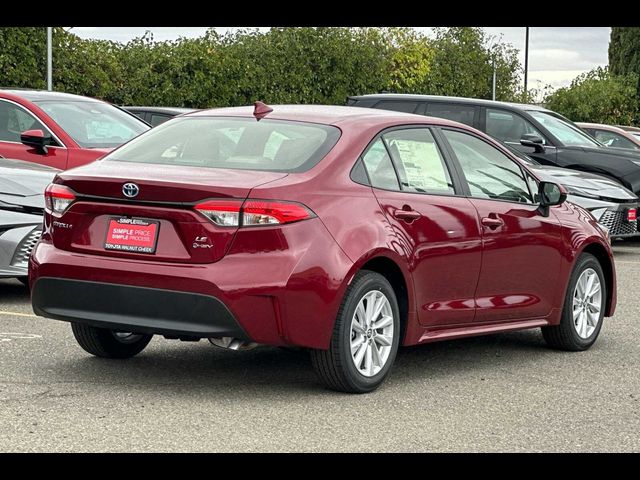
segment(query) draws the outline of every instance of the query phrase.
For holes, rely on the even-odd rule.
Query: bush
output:
[[[612,75],[607,68],[599,67],[576,78],[569,87],[561,88],[546,97],[544,103],[547,108],[562,114],[576,122],[589,122],[611,124],[632,125],[638,121],[638,108],[637,93],[638,77],[634,74],[622,76]]]

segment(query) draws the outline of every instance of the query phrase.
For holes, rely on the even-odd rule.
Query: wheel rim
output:
[[[375,290],[369,292],[362,297],[358,304],[351,321],[350,344],[351,357],[354,364],[359,373],[367,377],[373,377],[382,370],[387,362],[391,352],[394,336],[394,323],[393,312],[390,302],[381,291]]]
[[[581,338],[586,339],[590,337],[594,332],[600,320],[600,315],[602,308],[602,294],[600,278],[594,269],[590,268],[584,270],[578,279],[574,290],[572,308],[574,326],[577,333]]]
[[[116,340],[122,343],[128,344],[136,342],[143,337],[139,334],[135,334],[131,332],[119,332],[111,331]]]

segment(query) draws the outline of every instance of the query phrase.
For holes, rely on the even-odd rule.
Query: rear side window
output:
[[[166,122],[109,154],[104,160],[202,167],[287,172],[301,172],[312,168],[333,148],[340,136],[340,130],[332,126],[309,123],[263,119],[259,122],[252,118],[214,117],[183,117]]]
[[[374,187],[389,190],[400,190],[400,188],[394,168],[383,141],[379,138],[372,144],[362,158],[369,176],[371,184]]]
[[[375,108],[395,111],[409,113],[413,113],[416,109],[418,105],[418,102],[412,101],[381,101],[375,105]]]
[[[476,107],[465,105],[438,103],[428,103],[426,110],[425,115],[442,118],[462,123],[473,127]]]
[[[454,194],[454,189],[450,175],[433,136],[427,128],[412,128],[401,130],[395,130],[385,133],[382,137],[389,151],[398,172],[400,179],[402,190],[415,192],[441,194]]]
[[[172,118],[170,115],[158,114],[152,113],[150,119],[150,124],[153,126],[157,126],[167,121]]]

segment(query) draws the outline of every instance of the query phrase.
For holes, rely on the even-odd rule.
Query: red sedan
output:
[[[308,347],[316,371],[326,387],[347,392],[371,392],[388,376],[399,346],[540,327],[549,346],[572,351],[585,350],[595,342],[605,317],[614,314],[617,278],[607,234],[584,208],[565,202],[566,192],[554,183],[540,182],[502,146],[471,127],[445,120],[387,111],[346,107],[302,106],[268,106],[258,103],[255,109],[245,107],[203,111],[176,118],[144,134],[95,163],[59,175],[47,189],[44,233],[30,260],[32,304],[37,315],[70,322],[77,341],[89,354],[120,359],[140,353],[155,335],[184,340],[207,338],[217,345],[240,350],[257,344]]]
[[[0,90],[0,157],[34,162],[63,170],[87,164],[149,129],[148,125],[136,117],[108,103],[87,97],[56,92],[33,90]]]

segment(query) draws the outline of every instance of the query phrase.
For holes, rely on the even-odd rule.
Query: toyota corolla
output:
[[[41,316],[70,322],[77,343],[90,354],[108,358],[129,358],[141,352],[155,335],[184,340],[208,339],[216,345],[238,350],[259,344],[309,348],[313,366],[324,385],[335,390],[360,393],[375,390],[389,374],[399,346],[539,327],[550,347],[572,351],[586,350],[597,340],[604,318],[614,313],[616,301],[615,268],[607,234],[587,210],[565,201],[565,187],[537,179],[509,150],[471,127],[445,120],[381,110],[315,106],[267,106],[258,102],[255,106],[201,111],[173,119],[124,145],[93,164],[59,173],[47,190],[44,232],[29,261],[33,309]]]

